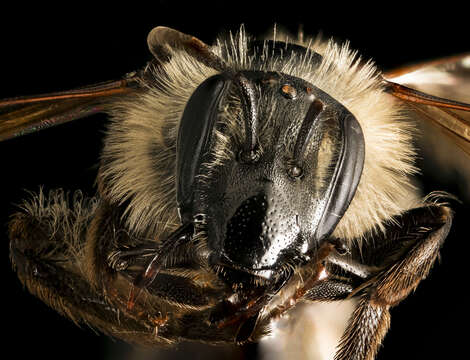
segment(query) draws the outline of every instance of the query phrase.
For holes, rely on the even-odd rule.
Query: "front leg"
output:
[[[416,288],[420,281],[426,277],[439,254],[439,250],[448,234],[452,220],[452,211],[445,206],[429,205],[424,207],[413,209],[400,216],[395,218],[395,225],[390,225],[377,247],[369,247],[365,246],[353,255],[353,259],[360,260],[361,264],[357,266],[358,272],[368,273],[364,282],[353,291],[352,295],[360,296],[360,301],[340,342],[335,360],[373,360],[390,324],[389,307],[396,305],[411,293]],[[346,263],[353,267],[354,260],[349,259]]]

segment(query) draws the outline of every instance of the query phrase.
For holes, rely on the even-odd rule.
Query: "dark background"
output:
[[[283,1],[265,3],[221,2],[215,5],[198,5],[174,1],[154,1],[151,6],[134,3],[130,6],[115,5],[108,9],[97,9],[96,4],[60,5],[50,8],[35,6],[7,6],[2,9],[0,25],[0,98],[62,90],[119,77],[144,65],[149,58],[146,43],[146,34],[156,25],[166,25],[196,36],[210,43],[220,31],[235,30],[244,22],[249,33],[262,34],[272,29],[272,24],[277,23],[295,33],[301,23],[306,34],[315,34],[321,30],[324,35],[350,40],[353,47],[385,69],[412,62],[469,51],[468,24],[463,10],[448,2],[445,9],[421,8],[411,9],[409,5],[388,3],[365,6],[310,2]],[[25,189],[36,191],[41,184],[47,188],[82,189],[92,195],[105,120],[104,115],[94,117],[0,144],[0,182],[0,224],[2,280],[2,341],[4,351],[13,351],[12,355],[21,360],[33,354],[35,358],[57,359],[62,358],[123,359],[131,351],[129,347],[96,334],[86,328],[80,329],[25,292],[10,267],[5,225],[16,204],[25,197]],[[466,288],[466,271],[469,246],[466,228],[468,212],[466,206],[459,206],[454,230],[442,251],[442,260],[412,296],[392,311],[392,326],[377,359],[410,359],[415,358],[438,359],[444,353],[447,358],[461,357],[467,344],[468,300],[461,290]],[[426,187],[454,191],[451,184],[434,184],[428,181]],[[199,354],[193,353],[190,357],[197,359]]]

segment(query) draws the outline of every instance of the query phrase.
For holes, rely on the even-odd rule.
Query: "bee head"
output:
[[[294,263],[306,258],[330,235],[346,210],[358,185],[364,162],[364,141],[361,127],[353,115],[335,99],[304,80],[283,74],[257,71],[243,71],[236,73],[224,72],[206,79],[194,92],[187,104],[180,123],[177,147],[177,199],[182,223],[190,222],[203,214],[212,260],[219,265],[265,277],[288,263]],[[208,171],[207,164],[214,160],[214,128],[226,133],[234,156],[215,171]],[[221,113],[225,110],[229,94],[239,94],[238,124],[242,134],[240,140],[228,133],[234,129],[221,123]]]

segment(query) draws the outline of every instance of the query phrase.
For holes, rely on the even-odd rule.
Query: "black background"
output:
[[[196,36],[210,43],[219,31],[236,30],[240,23],[245,23],[248,33],[263,34],[276,23],[295,33],[301,23],[306,34],[315,34],[321,30],[326,37],[333,36],[351,41],[351,45],[367,58],[372,57],[380,67],[387,69],[411,62],[469,51],[468,26],[464,11],[447,2],[445,8],[434,9],[424,6],[413,9],[407,4],[342,5],[332,3],[282,1],[278,3],[222,3],[198,5],[174,1],[154,1],[150,8],[148,4],[114,5],[108,9],[97,9],[95,4],[70,4],[51,7],[10,5],[3,8],[0,23],[0,98],[62,90],[106,80],[115,79],[144,65],[149,58],[146,43],[146,35],[154,26],[165,25]],[[106,121],[104,115],[94,117],[0,144],[0,178],[3,185],[0,189],[1,287],[2,291],[1,320],[3,349],[19,359],[31,356],[50,359],[69,358],[124,359],[130,348],[112,341],[85,328],[81,329],[60,316],[24,291],[10,268],[5,225],[16,204],[25,196],[24,189],[37,190],[40,184],[47,188],[82,189],[92,195],[103,131]],[[432,359],[461,357],[467,344],[468,299],[465,294],[467,258],[469,251],[465,205],[457,209],[456,225],[442,252],[442,260],[412,296],[392,311],[392,326],[377,359],[402,359],[423,358]],[[453,190],[451,185],[426,182],[426,187]]]

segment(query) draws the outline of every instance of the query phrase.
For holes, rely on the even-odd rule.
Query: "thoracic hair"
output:
[[[332,40],[291,40],[310,49],[302,56],[291,53],[283,57],[274,56],[264,47],[254,54],[249,54],[248,45],[250,38],[242,27],[236,34],[219,38],[211,50],[235,70],[260,70],[280,72],[304,79],[327,93],[345,106],[358,120],[363,130],[365,141],[365,160],[363,173],[354,198],[332,235],[349,240],[360,239],[365,232],[375,229],[380,231],[391,216],[398,214],[414,206],[419,202],[417,191],[410,183],[410,177],[415,171],[413,165],[415,154],[412,146],[413,126],[406,119],[404,110],[394,98],[384,92],[378,70],[372,62],[365,62],[350,48],[348,43],[339,44]],[[111,111],[112,119],[105,141],[100,172],[101,192],[113,203],[126,205],[125,216],[130,230],[139,236],[160,237],[175,229],[179,221],[176,206],[175,180],[176,142],[178,127],[185,105],[197,86],[217,71],[201,63],[182,50],[174,49],[170,61],[160,66],[149,69],[153,79],[145,82],[146,91],[132,99],[125,99],[115,104]],[[216,132],[215,161],[222,164],[233,156],[229,137]],[[243,130],[242,120],[221,116],[226,122],[227,133],[235,137]],[[323,56],[320,64],[310,61],[315,51]],[[279,40],[281,35],[274,33],[274,40]],[[256,57],[262,61],[253,61]]]

